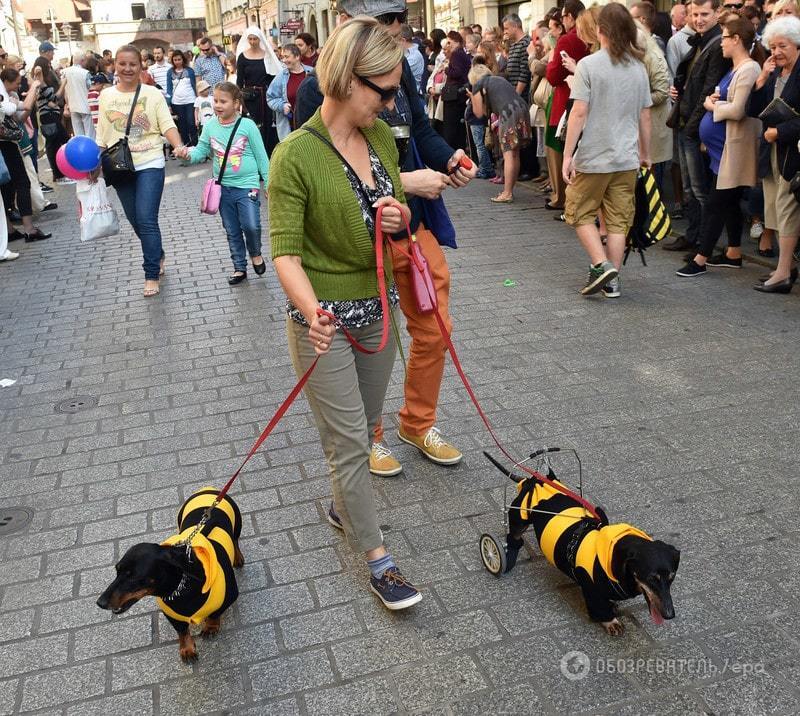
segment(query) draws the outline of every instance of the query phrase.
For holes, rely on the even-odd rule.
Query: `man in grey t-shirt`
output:
[[[652,104],[647,74],[641,59],[644,53],[636,46],[637,29],[627,9],[621,4],[613,3],[603,7],[598,20],[598,37],[601,49],[578,62],[571,94],[573,106],[569,116],[563,163],[563,175],[567,184],[565,214],[567,222],[576,229],[578,237],[591,260],[589,279],[580,293],[590,295],[602,290],[607,297],[620,296],[618,275],[624,252],[626,237],[635,213],[635,187],[638,168],[642,165],[649,166],[650,118],[649,108]],[[602,209],[607,231],[607,255],[595,223],[596,213]]]

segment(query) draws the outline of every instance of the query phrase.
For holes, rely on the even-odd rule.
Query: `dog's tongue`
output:
[[[657,625],[661,625],[664,620],[657,608],[653,605],[650,605],[650,613],[652,621]]]

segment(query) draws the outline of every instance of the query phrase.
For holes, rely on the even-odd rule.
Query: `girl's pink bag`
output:
[[[221,187],[218,181],[211,177],[204,185],[201,197],[201,204],[200,209],[201,213],[210,214],[215,214],[218,212],[221,195]]]
[[[220,170],[217,179],[211,178],[204,185],[201,197],[200,212],[207,214],[215,214],[218,212],[221,195],[221,182],[233,141],[242,119],[240,116],[236,122],[230,135],[226,149],[220,166]]]

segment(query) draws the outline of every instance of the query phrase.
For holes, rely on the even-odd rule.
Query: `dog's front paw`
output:
[[[624,632],[624,626],[620,620],[616,617],[608,622],[602,622],[602,624],[607,633],[612,636],[622,636]]]
[[[197,661],[198,655],[193,637],[188,632],[184,635],[180,635],[179,640],[179,649],[180,657],[183,662],[188,664]]]
[[[219,633],[221,625],[221,620],[218,618],[207,617],[203,622],[201,630],[201,636],[204,638],[213,638]]]

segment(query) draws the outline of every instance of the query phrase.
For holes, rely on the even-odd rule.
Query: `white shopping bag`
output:
[[[117,235],[120,229],[118,216],[110,201],[106,185],[101,177],[94,184],[84,180],[77,182],[77,194],[80,204],[80,215],[81,241],[87,241]]]
[[[30,190],[33,213],[38,214],[43,210],[47,202],[42,191],[37,173],[34,167],[30,156],[24,154],[23,160],[30,183]]]

